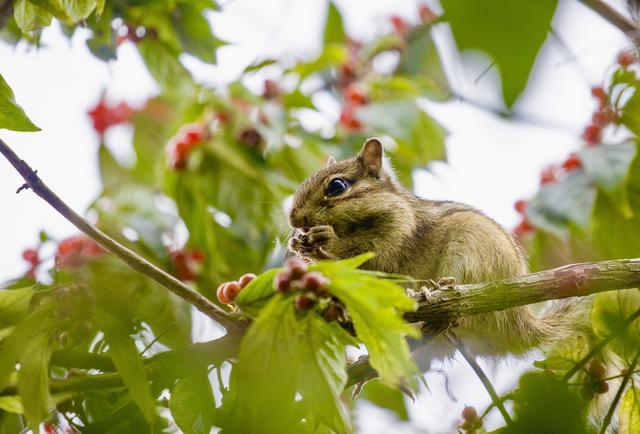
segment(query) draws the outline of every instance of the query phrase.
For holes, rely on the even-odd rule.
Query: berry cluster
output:
[[[466,433],[474,433],[481,429],[483,424],[482,418],[478,414],[475,408],[471,406],[465,406],[461,413],[463,421],[459,428]]]
[[[188,156],[191,151],[208,139],[205,129],[201,124],[188,124],[183,126],[177,134],[169,141],[167,149],[170,167],[177,171],[185,169],[187,166]]]
[[[587,368],[588,380],[586,384],[582,387],[581,394],[587,399],[591,399],[596,394],[606,394],[609,390],[609,385],[605,379],[606,369],[602,363],[596,360],[592,360]]]
[[[248,284],[256,278],[256,275],[252,273],[247,273],[243,275],[236,281],[225,282],[219,285],[216,292],[216,295],[219,301],[224,304],[230,304],[234,302],[241,290],[245,288]]]
[[[92,120],[94,130],[102,136],[107,129],[115,125],[121,124],[129,121],[134,112],[134,111],[125,101],[115,105],[109,105],[103,97],[102,97],[96,106],[89,110],[88,114]]]
[[[34,278],[36,269],[39,264],[40,264],[40,260],[38,250],[30,248],[31,249],[25,249],[22,253],[22,258],[29,264],[29,268],[25,275],[27,277]]]
[[[582,136],[588,146],[596,146],[600,144],[602,139],[602,132],[608,125],[616,120],[618,116],[614,109],[610,105],[610,100],[605,90],[602,86],[596,86],[591,89],[591,93],[598,103],[597,107],[592,116],[590,124],[585,127]]]
[[[329,280],[321,273],[317,271],[309,271],[306,263],[300,258],[294,257],[289,259],[285,262],[284,270],[276,275],[274,279],[274,289],[278,292],[285,294],[296,291],[297,292],[302,292],[294,297],[294,304],[297,310],[301,312],[306,312],[316,307],[326,321],[334,321],[345,322],[346,317],[344,308],[336,298],[331,296],[326,290]]]
[[[350,131],[358,131],[362,129],[363,125],[361,121],[357,117],[356,113],[358,108],[368,103],[368,99],[362,88],[358,84],[354,82],[343,88],[342,92],[342,96],[344,103],[344,105],[340,115],[339,123],[346,129]]]
[[[105,253],[105,250],[89,237],[82,235],[76,235],[62,240],[58,245],[56,253],[56,262],[58,266],[64,269],[72,269],[81,267],[91,260]]]
[[[170,257],[177,277],[181,280],[186,281],[194,281],[201,270],[205,257],[204,252],[199,249],[184,249],[180,250],[177,250],[170,253]]]

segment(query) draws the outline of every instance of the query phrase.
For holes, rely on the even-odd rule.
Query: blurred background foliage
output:
[[[444,73],[439,52],[431,36],[432,26],[448,24],[461,56],[474,49],[483,52],[500,75],[500,89],[506,114],[526,87],[540,48],[547,38],[557,2],[517,0],[443,0],[439,8],[420,5],[418,22],[409,22],[397,16],[389,17],[392,30],[360,42],[346,35],[339,8],[327,1],[322,50],[313,60],[258,58],[234,83],[215,89],[196,83],[183,63],[185,53],[207,63],[216,63],[216,49],[226,43],[216,38],[206,15],[219,7],[215,1],[93,0],[1,0],[0,5],[0,37],[9,45],[24,41],[38,47],[41,29],[57,19],[70,38],[79,25],[92,31],[87,43],[93,55],[106,61],[116,59],[119,44],[133,43],[161,91],[140,108],[103,98],[87,111],[99,136],[116,124],[129,123],[134,129],[132,161],[117,160],[105,142],[98,151],[103,190],[86,214],[98,227],[195,288],[217,304],[213,288],[246,272],[258,273],[283,264],[289,234],[285,207],[298,183],[323,164],[331,154],[339,159],[355,154],[366,137],[381,136],[401,180],[411,188],[413,171],[437,160],[445,160],[446,131],[422,108],[421,100],[446,101],[456,96]],[[44,428],[88,432],[146,432],[165,429],[207,433],[215,423],[223,385],[221,361],[215,365],[219,380],[208,382],[211,361],[179,359],[179,350],[204,351],[192,345],[193,313],[189,305],[109,256],[84,235],[54,241],[43,231],[40,244],[22,254],[31,267],[27,274],[7,283],[0,295],[0,405],[0,431],[10,433],[48,421]],[[543,172],[537,195],[515,204],[523,219],[513,231],[526,248],[534,271],[572,262],[637,257],[640,249],[640,164],[637,135],[640,131],[640,87],[636,50],[611,55],[616,65],[592,92],[598,106],[583,134],[584,148]],[[548,372],[527,373],[514,396],[516,423],[507,432],[571,432],[589,432],[585,401],[608,391],[607,378],[633,378],[638,354],[637,330],[624,321],[640,308],[637,290],[596,296],[593,309],[594,341],[559,342],[537,366]],[[560,378],[603,337],[618,335],[606,349],[618,355],[620,366],[607,365],[606,376],[598,367],[579,370],[571,379],[582,391],[582,398]],[[0,77],[0,128],[29,132],[37,129],[16,103],[8,84]],[[638,432],[640,405],[633,380],[621,398],[616,418],[618,432]],[[375,381],[364,388],[361,397],[408,417],[400,390]],[[126,387],[66,391],[67,382],[101,372],[112,376],[115,368]],[[317,98],[332,98],[342,107],[340,116],[333,128],[314,129],[307,120],[318,114]],[[246,82],[274,65],[281,72],[278,79],[265,80],[261,92],[252,92]],[[56,259],[40,257],[43,244],[57,244]],[[482,423],[469,416],[465,431],[481,431]],[[223,408],[219,421],[238,421]],[[604,350],[595,355],[597,363],[605,363]],[[550,426],[544,429],[533,423],[544,419]],[[311,432],[330,432],[327,424]],[[353,429],[345,422],[337,431]]]

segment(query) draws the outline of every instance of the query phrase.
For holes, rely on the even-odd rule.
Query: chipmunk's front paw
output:
[[[310,228],[307,232],[300,232],[290,240],[289,245],[290,250],[302,256],[313,260],[322,259],[336,259],[335,255],[331,253],[331,245],[337,238],[333,227],[328,225],[323,225]]]
[[[454,289],[456,284],[456,279],[453,277],[441,277],[436,284],[438,288],[438,289],[443,290],[450,289]]]

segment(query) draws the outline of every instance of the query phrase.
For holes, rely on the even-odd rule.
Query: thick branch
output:
[[[24,188],[29,188],[48,203],[70,222],[108,251],[120,258],[133,269],[147,276],[189,303],[206,315],[218,322],[228,330],[243,328],[244,324],[229,315],[222,309],[182,282],[129,249],[107,235],[91,224],[85,219],[74,211],[53,192],[44,183],[25,161],[21,160],[9,147],[5,142],[0,139],[0,151],[24,179],[26,183]]]
[[[408,322],[426,321],[437,326],[453,323],[460,318],[481,313],[492,312],[549,300],[584,296],[600,292],[640,287],[640,258],[574,264],[506,280],[466,285],[458,285],[452,290],[437,290],[432,292],[427,299],[421,300],[417,311],[404,314]]]
[[[617,27],[623,32],[637,45],[640,41],[640,28],[637,23],[621,14],[608,4],[601,0],[578,0],[612,24]]]

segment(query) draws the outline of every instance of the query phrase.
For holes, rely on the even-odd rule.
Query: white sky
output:
[[[448,129],[448,163],[433,164],[430,172],[422,171],[416,175],[416,191],[424,197],[462,201],[474,205],[507,227],[515,225],[518,217],[512,207],[517,199],[530,197],[537,189],[540,169],[551,163],[560,163],[571,151],[581,147],[580,134],[594,107],[589,88],[603,79],[617,52],[629,45],[623,35],[576,1],[562,0],[553,26],[569,51],[546,45],[542,61],[536,65],[537,79],[520,101],[518,109],[539,123],[506,121],[466,103],[426,104],[430,113]],[[69,43],[55,26],[43,32],[43,49],[35,51],[21,45],[16,49],[0,43],[0,72],[14,90],[17,100],[42,131],[38,133],[17,133],[0,130],[0,135],[18,154],[35,168],[46,183],[76,210],[83,211],[100,191],[96,154],[98,141],[86,113],[106,87],[112,99],[140,104],[157,90],[132,45],[126,42],[118,51],[119,60],[107,65],[90,55],[84,43],[87,33],[81,32]],[[294,1],[290,0],[231,0],[212,19],[216,35],[234,44],[218,50],[219,67],[206,66],[189,58],[186,63],[200,81],[216,84],[230,81],[259,55],[312,55],[318,48],[325,2],[321,0]],[[21,179],[4,159],[0,160],[0,281],[13,277],[26,268],[20,256],[22,250],[36,243],[38,231],[44,229],[59,238],[77,232],[72,226],[29,191],[16,195]],[[482,408],[490,402],[473,373],[463,363],[456,361],[449,370],[450,386],[459,402],[453,403],[445,396],[442,377],[436,374],[427,376],[431,392],[423,393],[411,409],[415,427],[404,430],[391,418],[368,417],[370,409],[361,409],[358,425],[363,433],[387,433],[392,425],[395,432],[416,432],[417,427],[449,433],[465,403]],[[393,13],[417,21],[416,2],[407,0],[341,0],[338,4],[345,17],[347,30],[358,38],[365,38],[388,26],[387,16]],[[457,91],[476,99],[484,98],[492,73],[475,85],[476,74],[464,77],[458,60],[447,54],[445,65]],[[510,389],[525,363],[510,361],[508,367],[488,370],[499,392]],[[131,133],[128,127],[118,127],[107,135],[107,142],[116,150],[126,151]],[[439,25],[436,36],[444,53],[449,53],[450,42],[447,25]],[[491,415],[489,426],[500,424],[499,416]]]

